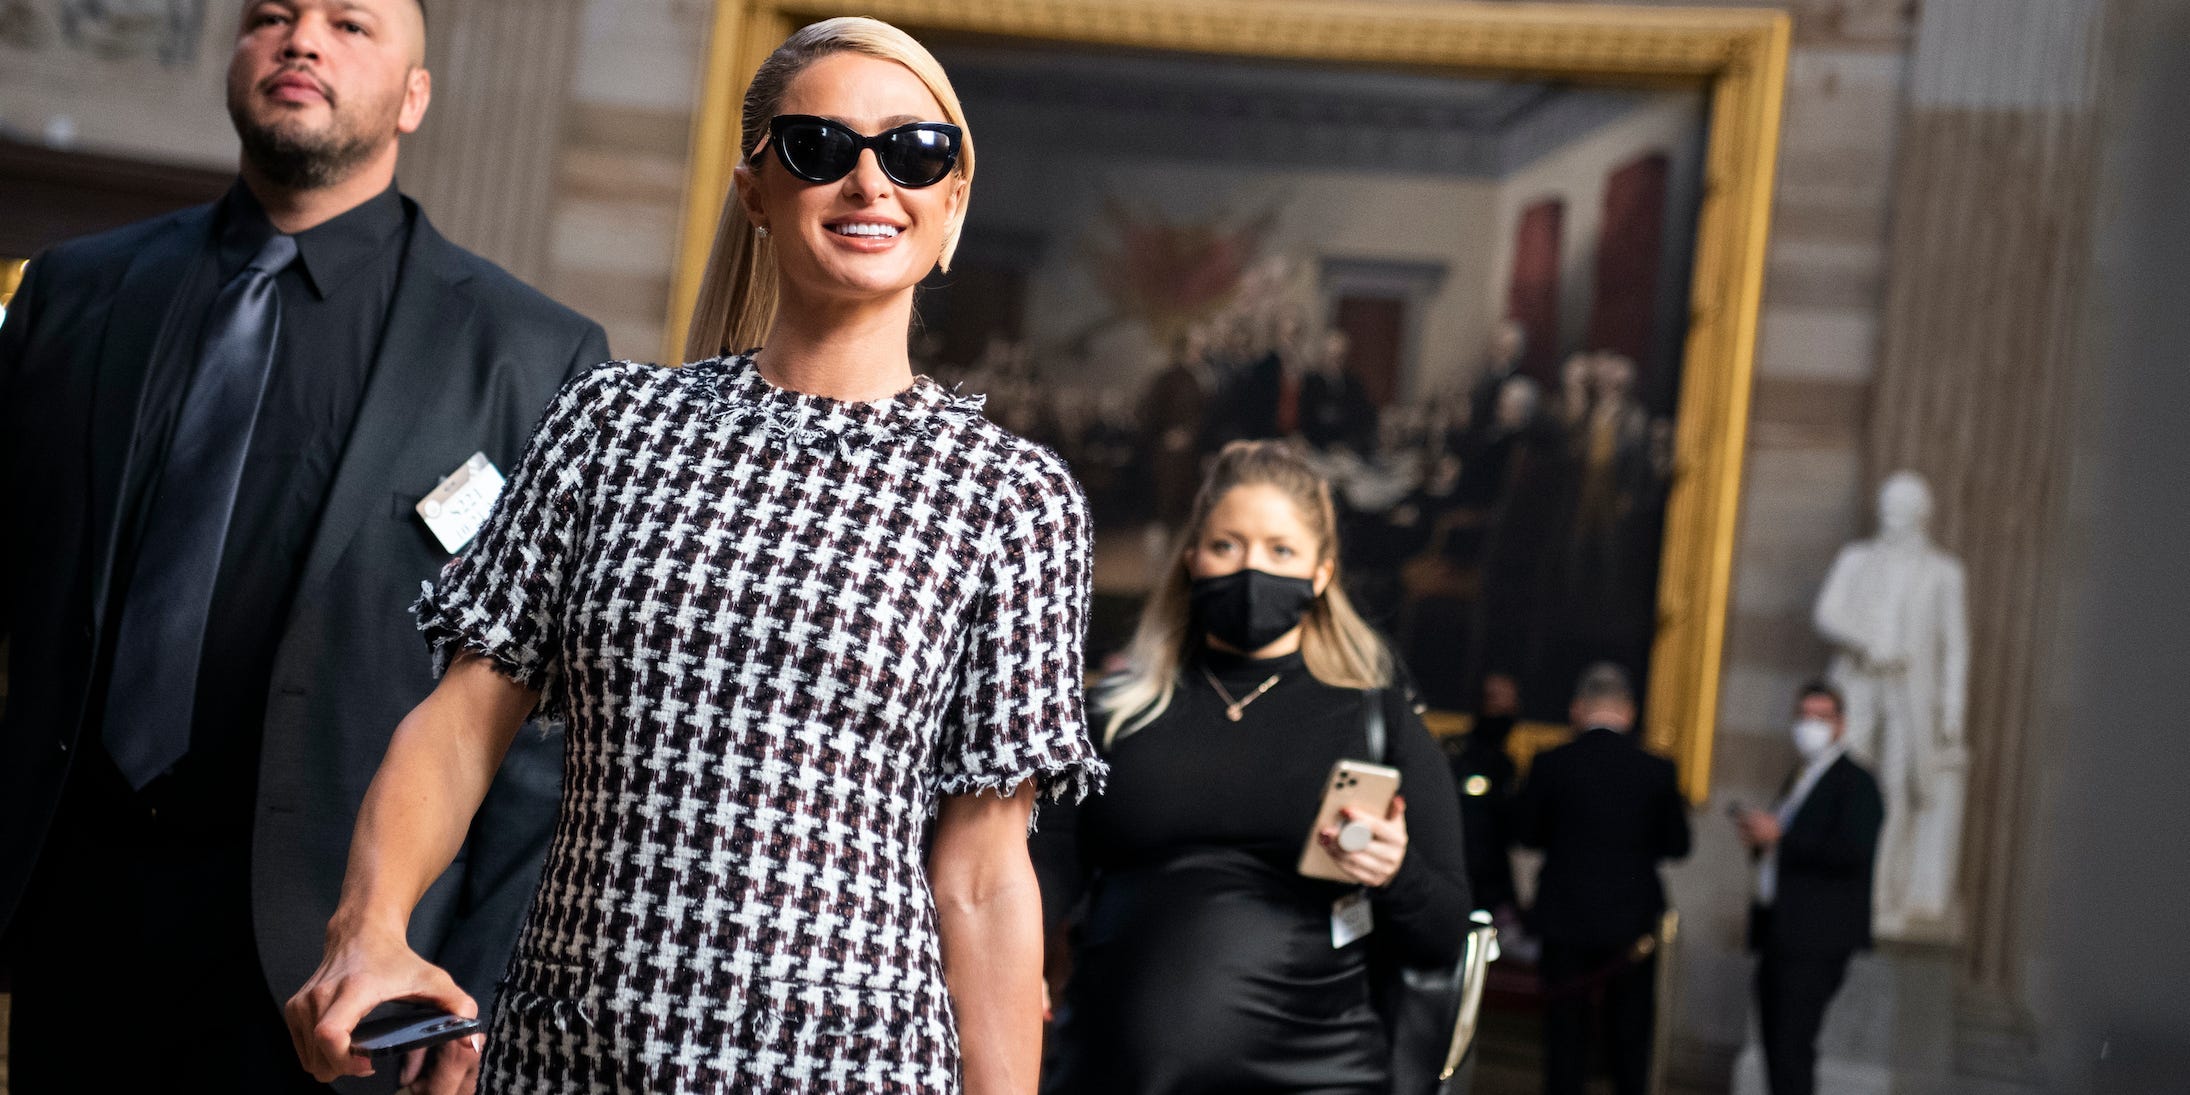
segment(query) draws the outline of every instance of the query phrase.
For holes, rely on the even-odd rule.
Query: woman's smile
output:
[[[895,247],[905,232],[907,226],[887,219],[870,215],[857,215],[829,220],[822,226],[836,244],[848,250],[864,253],[878,253],[887,251]]]

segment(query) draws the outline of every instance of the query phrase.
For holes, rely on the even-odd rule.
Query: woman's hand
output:
[[[1397,873],[1405,857],[1408,842],[1404,798],[1395,795],[1384,818],[1378,819],[1352,807],[1347,807],[1341,812],[1345,823],[1359,822],[1370,829],[1371,842],[1359,851],[1349,852],[1342,849],[1338,841],[1339,827],[1329,825],[1318,832],[1318,839],[1326,852],[1351,879],[1371,888],[1387,885]]]
[[[381,1003],[400,999],[427,1002],[459,1016],[477,1016],[477,1005],[448,975],[413,952],[405,937],[405,925],[420,897],[457,855],[470,823],[519,727],[539,701],[538,693],[507,678],[484,657],[467,653],[456,660],[433,692],[399,724],[359,810],[341,902],[327,929],[327,944],[320,968],[285,1006],[285,1016],[301,1065],[321,1082],[374,1072],[370,1058],[350,1054],[350,1036],[357,1023]],[[414,1092],[470,1092],[476,1081],[480,1041],[475,1037],[406,1060],[400,1071]]]
[[[338,1077],[370,1075],[374,1071],[370,1058],[350,1053],[351,1032],[370,1011],[389,1000],[414,1000],[463,1016],[477,1016],[477,1005],[446,972],[424,960],[409,947],[400,930],[345,928],[339,920],[330,927],[328,945],[321,965],[285,1007],[285,1018],[301,1063],[320,1083],[330,1082]],[[480,1041],[477,1035],[438,1047],[429,1057],[406,1060],[403,1078],[412,1091],[444,1095],[463,1095],[472,1091],[477,1081]]]

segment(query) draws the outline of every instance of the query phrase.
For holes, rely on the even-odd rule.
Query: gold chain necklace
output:
[[[1205,677],[1226,705],[1225,713],[1229,721],[1236,722],[1241,721],[1245,708],[1272,688],[1280,679],[1283,674],[1274,674],[1250,693],[1240,699],[1234,699],[1214,675],[1204,666],[1202,670]]]

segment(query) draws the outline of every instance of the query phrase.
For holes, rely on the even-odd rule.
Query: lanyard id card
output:
[[[1331,936],[1333,949],[1342,948],[1369,935],[1373,930],[1373,919],[1371,903],[1366,890],[1356,890],[1333,902],[1331,918]]]

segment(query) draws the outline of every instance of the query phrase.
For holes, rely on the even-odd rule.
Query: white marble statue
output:
[[[1848,740],[1876,765],[1887,807],[1876,876],[1876,933],[1886,938],[1952,942],[1959,934],[1956,888],[1967,775],[1965,724],[1969,640],[1962,565],[1927,538],[1933,499],[1924,478],[1906,470],[1890,476],[1880,490],[1878,536],[1844,546],[1833,565],[1815,610],[1816,627],[1836,651],[1828,676],[1845,695]]]

